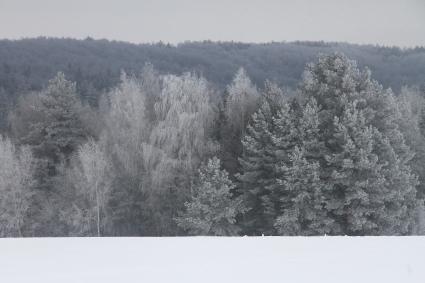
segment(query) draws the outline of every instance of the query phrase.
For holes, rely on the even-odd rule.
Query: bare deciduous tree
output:
[[[19,149],[15,147],[9,139],[0,136],[0,224],[0,236],[6,237],[11,236],[16,236],[21,237],[22,233],[21,229],[26,212],[29,206],[32,193],[31,188],[33,184],[33,173],[34,165],[32,153],[29,148],[23,147]]]
[[[77,152],[77,157],[76,164],[73,169],[74,184],[76,189],[78,190],[78,194],[83,197],[82,204],[84,202],[89,206],[85,208],[77,206],[75,207],[76,216],[80,215],[81,223],[77,223],[84,226],[87,222],[96,224],[96,232],[97,236],[101,236],[106,223],[106,219],[101,219],[106,217],[106,208],[110,192],[112,179],[111,164],[103,148],[102,142],[96,142],[93,140],[89,140],[88,142],[80,147]]]

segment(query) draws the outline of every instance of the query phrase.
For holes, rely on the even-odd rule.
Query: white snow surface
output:
[[[425,282],[425,237],[242,237],[238,238],[210,237],[191,237],[169,238],[48,238],[0,239],[0,282],[9,283],[21,282],[30,283],[111,283],[143,282],[192,283],[259,282],[311,283],[324,282],[328,283],[403,282]]]

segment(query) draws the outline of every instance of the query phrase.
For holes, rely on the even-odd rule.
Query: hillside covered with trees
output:
[[[341,43],[301,42],[254,44],[231,42],[192,42],[182,43],[175,46],[161,43],[137,45],[123,42],[87,39],[83,40],[48,38],[36,38],[19,40],[0,40],[0,97],[2,113],[0,124],[4,127],[5,112],[16,100],[17,96],[30,91],[40,91],[57,72],[62,71],[70,81],[76,82],[77,91],[83,100],[95,105],[103,92],[111,89],[119,83],[121,70],[131,74],[138,74],[147,62],[151,62],[161,74],[181,75],[186,72],[195,72],[203,76],[221,92],[231,81],[233,76],[240,67],[244,68],[254,83],[259,87],[263,87],[266,79],[274,82],[286,89],[295,89],[306,64],[312,61],[320,53],[328,54],[338,51],[357,61],[359,66],[370,68],[377,80],[385,87],[391,87],[397,95],[403,85],[423,86],[425,74],[425,48],[406,49]]]

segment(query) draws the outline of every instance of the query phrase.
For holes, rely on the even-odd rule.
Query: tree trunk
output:
[[[99,195],[97,181],[95,186],[96,197],[97,213],[97,236],[100,237],[100,212]]]

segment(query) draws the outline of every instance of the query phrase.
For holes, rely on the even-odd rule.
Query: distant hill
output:
[[[19,40],[0,40],[0,97],[3,104],[16,98],[17,94],[40,89],[59,71],[63,71],[69,79],[77,82],[79,92],[85,100],[95,103],[100,92],[113,86],[119,81],[120,69],[130,73],[138,73],[146,62],[150,62],[162,73],[180,73],[188,71],[195,71],[202,74],[220,89],[230,82],[237,69],[242,66],[257,85],[261,86],[266,78],[272,80],[283,86],[294,88],[301,77],[305,64],[313,60],[318,53],[343,52],[349,57],[358,61],[359,66],[367,66],[373,71],[373,76],[386,87],[390,87],[397,93],[403,85],[423,85],[425,81],[425,48],[404,49],[342,43],[302,42],[254,44],[231,42],[188,42],[174,46],[161,43],[136,45],[129,43],[88,38],[84,40],[49,38],[36,38]]]

